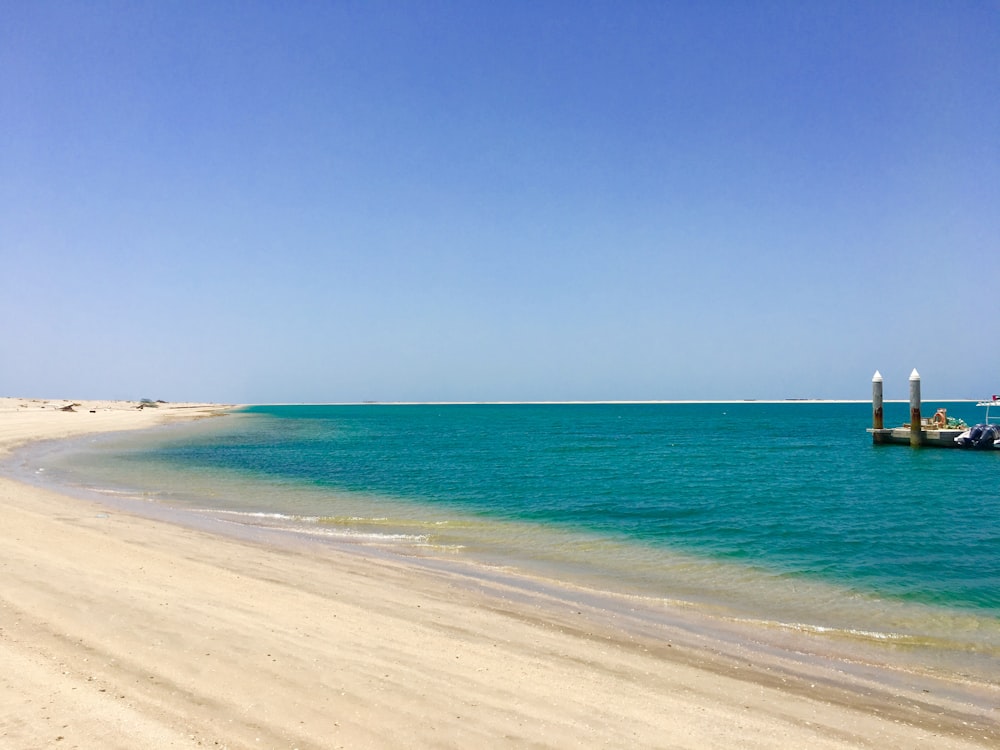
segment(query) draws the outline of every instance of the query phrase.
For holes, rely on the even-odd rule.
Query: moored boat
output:
[[[991,399],[978,402],[977,406],[986,408],[985,422],[977,424],[955,437],[955,441],[961,448],[976,449],[1000,449],[1000,417],[994,416],[991,423],[990,411],[991,407],[1000,410],[1000,397],[993,395]]]

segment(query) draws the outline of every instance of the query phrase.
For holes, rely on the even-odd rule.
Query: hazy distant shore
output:
[[[229,538],[141,517],[0,476],[0,506],[5,528],[0,560],[5,582],[0,592],[0,744],[27,748],[60,745],[84,747],[460,747],[669,746],[673,747],[964,748],[995,746],[1000,736],[994,717],[905,677],[888,686],[856,665],[842,673],[731,644],[724,648],[696,630],[675,640],[627,629],[600,606],[512,588],[501,579],[469,579],[450,569],[314,546],[280,546]],[[153,427],[168,421],[221,415],[234,407],[220,405],[0,399],[0,454],[30,441]]]
[[[870,403],[872,399],[850,399],[788,398],[786,399],[731,399],[709,400],[603,400],[499,401],[378,401],[373,400],[340,402],[269,402],[267,406],[297,406],[320,405],[326,406],[391,405],[573,405],[621,405],[634,404],[638,405],[659,404],[667,405],[686,404],[718,404],[722,405],[755,403],[760,404],[855,404]],[[950,403],[973,403],[979,400],[974,398],[934,398],[925,400],[929,403],[945,402]],[[908,399],[895,399],[885,398],[883,403],[908,403]]]

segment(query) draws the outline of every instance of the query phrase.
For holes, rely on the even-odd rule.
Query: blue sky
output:
[[[873,370],[881,369],[888,398],[905,398],[911,368],[921,371],[925,397],[976,397],[1000,390],[1000,317],[1000,2],[378,2],[4,3],[0,40],[0,313],[5,321],[0,395],[254,402],[392,400],[511,400],[868,398]]]

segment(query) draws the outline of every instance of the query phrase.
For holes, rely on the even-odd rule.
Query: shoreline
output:
[[[700,631],[698,617],[670,632],[648,626],[581,594],[515,585],[509,577],[464,575],[453,566],[315,544],[276,544],[270,539],[240,539],[155,520],[0,476],[0,510],[8,524],[0,561],[6,583],[0,594],[0,670],[5,698],[0,709],[0,744],[46,748],[59,738],[81,747],[227,747],[430,746],[535,746],[822,747],[986,747],[1000,741],[995,711],[969,705],[945,685],[901,674],[888,684],[865,665],[810,663],[735,640],[727,645]],[[82,402],[78,413],[10,408],[24,399],[0,399],[0,451],[35,440],[149,427],[171,420],[212,416],[234,407],[171,404],[141,411],[128,402]]]
[[[785,404],[870,404],[872,399],[835,399],[813,398],[757,399],[742,399],[702,400],[577,400],[561,401],[557,400],[527,401],[378,401],[330,402],[279,402],[263,404],[253,404],[247,406],[441,406],[542,405],[719,405],[764,404],[772,405]],[[928,398],[927,403],[975,403],[982,399],[968,398]],[[908,399],[896,398],[885,398],[882,403],[909,404]]]

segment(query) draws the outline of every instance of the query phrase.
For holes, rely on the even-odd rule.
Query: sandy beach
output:
[[[784,667],[782,659],[735,658],[734,651],[660,633],[632,632],[592,608],[443,568],[328,546],[284,544],[230,537],[147,518],[3,477],[0,481],[3,538],[0,554],[0,748],[388,748],[401,747],[914,748],[979,748],[1000,746],[996,707],[969,705],[944,685],[887,683],[827,668]],[[147,428],[172,420],[208,417],[226,411],[218,405],[166,404],[140,409],[137,403],[0,399],[0,453],[31,441],[100,432]]]

